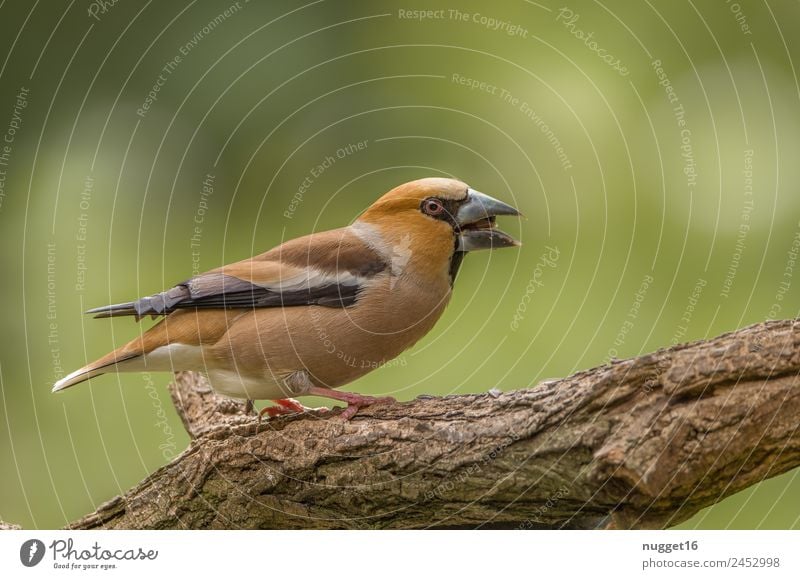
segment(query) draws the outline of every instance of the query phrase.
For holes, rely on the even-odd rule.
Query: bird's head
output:
[[[429,262],[430,267],[445,265],[453,276],[464,254],[474,250],[519,246],[519,242],[495,227],[495,217],[504,215],[517,216],[521,213],[512,206],[472,189],[465,183],[457,180],[444,178],[424,178],[398,186],[384,195],[368,208],[356,221],[366,228],[374,228],[384,242],[390,245],[396,253],[399,246],[416,260]]]

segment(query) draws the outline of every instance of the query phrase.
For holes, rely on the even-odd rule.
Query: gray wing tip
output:
[[[171,313],[183,301],[191,297],[191,290],[185,285],[178,285],[164,292],[144,297],[136,301],[110,305],[89,309],[84,313],[95,314],[95,318],[103,318],[119,316],[134,316],[137,321],[148,315],[155,317]]]
[[[95,314],[94,318],[104,318],[125,315],[137,314],[134,305],[131,301],[127,303],[116,304],[92,308],[85,311],[85,314]]]

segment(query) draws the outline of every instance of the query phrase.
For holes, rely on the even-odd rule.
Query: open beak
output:
[[[520,246],[522,244],[505,233],[495,228],[495,218],[502,215],[515,216],[522,215],[517,209],[485,194],[474,190],[470,188],[466,199],[459,208],[455,215],[459,230],[457,231],[458,239],[456,251],[461,252],[466,252],[478,250]]]

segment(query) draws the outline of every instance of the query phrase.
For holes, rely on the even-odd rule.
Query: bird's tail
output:
[[[130,351],[129,346],[131,345],[126,345],[71,373],[56,382],[52,388],[52,392],[57,392],[65,389],[99,375],[111,372],[115,372],[134,368],[125,368],[132,365],[130,363],[141,356],[141,352]]]
[[[183,312],[176,312],[164,319],[132,341],[57,381],[52,388],[53,392],[57,392],[99,375],[114,372],[165,371],[172,371],[205,368],[206,363],[202,348],[202,342],[215,343],[227,329],[229,312],[225,310],[209,311],[207,329],[202,329],[198,324],[196,313],[187,310]]]

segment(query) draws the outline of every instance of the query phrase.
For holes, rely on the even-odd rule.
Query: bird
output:
[[[365,405],[396,402],[393,398],[363,395],[338,389],[380,367],[415,344],[434,327],[451,298],[454,282],[465,255],[472,251],[520,246],[520,242],[496,227],[496,216],[521,216],[516,208],[468,186],[458,179],[427,177],[399,185],[380,197],[348,226],[292,239],[260,255],[201,273],[164,291],[138,300],[90,309],[96,318],[133,316],[137,322],[148,315],[160,320],[137,338],[58,380],[51,389],[56,393],[102,374],[118,372],[193,371],[204,373],[215,392],[247,401],[247,407],[252,413],[254,400],[272,400],[275,404],[260,411],[271,417],[308,410],[295,398],[305,396],[325,397],[348,405],[338,416],[348,421]]]

